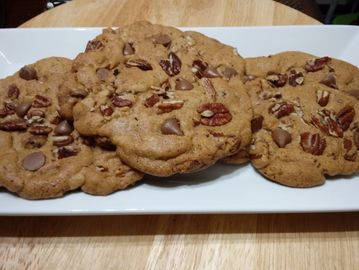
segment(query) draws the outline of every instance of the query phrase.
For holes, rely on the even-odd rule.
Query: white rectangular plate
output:
[[[30,201],[22,199],[3,190],[0,191],[0,215],[83,215],[106,214],[201,213],[248,213],[271,212],[310,212],[359,211],[359,176],[330,178],[323,186],[307,189],[288,188],[271,182],[263,178],[250,166],[231,166],[218,164],[202,172],[160,179],[150,176],[133,188],[104,197],[92,196],[79,192],[70,193],[63,198],[39,201]],[[280,27],[245,27],[185,28],[198,31],[238,48],[239,53],[245,57],[266,55],[288,50],[300,50],[320,56],[330,56],[344,60],[359,66],[359,27],[349,26],[284,26]],[[45,57],[54,56],[74,57],[85,48],[87,42],[102,31],[98,28],[66,28],[64,29],[16,29],[0,30],[0,78],[10,75],[24,65]]]

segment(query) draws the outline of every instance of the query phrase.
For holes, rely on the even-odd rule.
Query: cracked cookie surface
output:
[[[65,120],[59,113],[59,107],[57,99],[59,87],[67,77],[72,65],[71,61],[65,58],[51,57],[21,68],[19,72],[0,81],[0,99],[1,103],[0,114],[0,145],[1,149],[0,158],[0,182],[6,189],[19,194],[22,198],[37,199],[61,197],[65,192],[82,187],[85,192],[93,194],[103,194],[120,189],[130,182],[128,177],[120,178],[126,174],[120,161],[113,163],[116,168],[123,170],[124,174],[118,174],[117,181],[124,180],[122,185],[113,185],[114,180],[107,177],[104,173],[100,175],[90,173],[100,165],[107,166],[107,152],[97,147],[84,144],[84,140],[73,127],[71,122]],[[132,180],[134,182],[141,178],[142,174],[138,173]],[[111,188],[103,188],[104,184]]]
[[[88,43],[87,51],[76,58],[73,65],[76,81],[89,93],[84,99],[79,99],[73,111],[76,128],[83,134],[89,136],[98,135],[108,137],[116,145],[118,155],[132,167],[149,174],[163,176],[200,170],[214,163],[219,159],[235,153],[247,146],[251,138],[250,121],[252,114],[250,101],[242,83],[244,68],[244,61],[233,48],[222,44],[201,34],[193,32],[182,32],[174,28],[140,22],[117,30],[108,30]]]
[[[249,154],[252,164],[267,178],[285,185],[296,187],[309,187],[324,184],[325,176],[344,175],[353,174],[359,170],[359,158],[358,154],[359,142],[359,105],[357,99],[352,95],[358,87],[357,80],[358,69],[344,62],[326,57],[318,58],[298,52],[286,52],[274,56],[246,59],[246,72],[247,80],[245,85],[251,98],[254,114],[252,121],[253,139]]]

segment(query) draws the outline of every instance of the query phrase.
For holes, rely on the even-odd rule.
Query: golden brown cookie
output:
[[[359,170],[359,157],[358,153],[359,143],[359,104],[356,98],[348,94],[358,86],[356,76],[359,72],[355,67],[338,60],[334,60],[326,57],[309,60],[306,54],[294,52],[288,52],[272,56],[247,59],[246,64],[247,81],[245,85],[251,98],[254,112],[252,123],[253,140],[250,149],[250,158],[252,163],[263,175],[272,180],[292,187],[309,187],[324,184],[325,176],[344,175],[353,174]]]
[[[108,31],[88,43],[86,52],[78,56],[74,61],[73,68],[77,80],[89,93],[85,98],[78,102],[74,109],[75,127],[83,134],[89,136],[106,136],[117,146],[117,152],[121,159],[132,167],[149,174],[163,176],[200,170],[214,163],[219,159],[235,153],[247,146],[251,138],[250,121],[252,114],[250,101],[242,83],[244,67],[243,59],[232,48],[196,32],[182,32],[174,28],[141,22],[113,31]]]
[[[0,145],[1,149],[0,158],[0,183],[9,190],[17,193],[22,197],[32,199],[50,198],[62,196],[67,191],[83,187],[84,191],[94,194],[103,194],[123,188],[127,185],[142,178],[142,174],[134,173],[132,178],[119,173],[110,177],[100,168],[100,173],[91,174],[92,171],[97,170],[99,166],[108,166],[106,157],[110,154],[95,147],[84,144],[84,140],[72,126],[71,122],[64,120],[58,112],[59,108],[57,98],[59,87],[67,77],[72,65],[71,61],[67,59],[54,57],[41,60],[32,65],[25,66],[16,74],[0,81],[0,100],[2,108],[0,108]],[[124,171],[123,164],[119,161],[112,162],[113,170],[119,169]],[[121,184],[113,185],[115,176]],[[93,188],[88,188],[88,183],[92,183]],[[98,180],[100,187],[95,186]]]

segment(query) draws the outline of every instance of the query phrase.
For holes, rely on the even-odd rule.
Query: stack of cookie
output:
[[[73,60],[55,57],[44,59],[22,68],[14,75],[0,81],[0,148],[0,185],[24,198],[35,199],[57,197],[78,188],[89,194],[105,195],[124,188],[138,181],[146,174],[163,177],[202,170],[220,160],[236,164],[251,161],[258,171],[271,180],[290,186],[310,187],[323,183],[325,175],[351,174],[359,170],[359,158],[356,153],[359,145],[358,117],[356,113],[359,109],[355,96],[359,96],[359,72],[357,68],[341,61],[328,58],[319,58],[299,52],[283,53],[275,56],[243,59],[234,48],[195,32],[183,32],[174,28],[140,22],[116,30],[108,29],[87,44],[86,50]]]

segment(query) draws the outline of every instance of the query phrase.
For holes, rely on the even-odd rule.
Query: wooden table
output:
[[[0,269],[207,269],[359,269],[359,213],[330,213],[328,214],[278,214],[224,215],[106,216],[82,217],[0,217]],[[77,0],[45,13],[25,23],[23,27],[92,26],[121,25],[140,19],[148,19],[153,22],[179,26],[193,26],[304,24],[318,24],[318,22],[296,11],[271,1],[261,1],[239,0],[235,1],[203,0],[150,1],[146,0]]]

